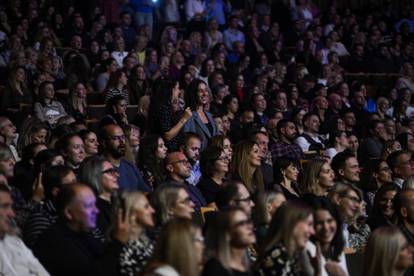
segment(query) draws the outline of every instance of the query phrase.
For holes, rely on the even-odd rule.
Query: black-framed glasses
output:
[[[112,175],[119,174],[119,172],[117,168],[112,168],[102,171],[102,174],[104,174],[108,173]]]
[[[252,201],[252,200],[251,196],[248,197],[234,200],[237,202],[248,202]]]
[[[250,219],[245,219],[247,220],[238,221],[240,222],[235,223],[233,227],[237,228],[238,227],[249,225],[252,225],[253,223],[254,222]]]
[[[119,135],[115,136],[110,136],[110,139],[116,141],[124,141],[126,140],[126,136],[124,135]]]

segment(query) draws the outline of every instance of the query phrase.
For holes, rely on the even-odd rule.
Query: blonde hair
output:
[[[158,263],[170,265],[182,276],[195,276],[200,274],[199,264],[199,260],[197,260],[197,254],[194,254],[195,249],[194,244],[194,240],[196,233],[200,228],[187,219],[175,219],[166,224],[158,239],[151,263]]]
[[[402,246],[401,241],[402,235],[398,227],[394,226],[390,226],[386,227],[381,227],[377,229],[373,232],[368,240],[365,252],[364,269],[363,275],[370,276],[388,276],[393,275],[394,269],[396,263]]]
[[[246,140],[237,144],[234,149],[234,152],[231,164],[231,173],[235,178],[239,177],[246,187],[251,194],[254,194],[258,191],[264,191],[264,185],[263,176],[261,172],[260,168],[253,168],[250,163],[249,158],[250,153],[253,149],[254,145],[258,145],[256,143],[248,140]]]
[[[145,199],[145,195],[143,193],[135,191],[126,191],[121,194],[121,199],[122,197],[123,204],[122,208],[123,208],[125,213],[125,217],[128,218],[131,227],[130,230],[130,238],[136,238],[140,226],[137,224],[135,214],[137,210],[144,207],[142,203],[143,199]]]
[[[302,195],[307,194],[313,194],[319,196],[323,195],[322,193],[322,189],[319,184],[319,176],[323,166],[328,161],[325,159],[312,159],[307,165],[304,171],[302,178],[300,182],[300,190],[302,194]]]

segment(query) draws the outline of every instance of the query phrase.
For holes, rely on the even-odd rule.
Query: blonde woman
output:
[[[85,86],[82,82],[77,82],[70,90],[69,95],[68,104],[65,108],[69,114],[75,118],[77,120],[81,121],[86,120],[87,116],[87,107],[88,109],[87,100],[87,90]]]
[[[204,239],[202,235],[200,227],[196,225],[187,219],[176,219],[171,221],[166,225],[161,233],[156,245],[153,257],[146,270],[142,275],[175,276],[196,276],[200,275],[202,264],[202,258],[204,250]]]
[[[119,274],[132,276],[136,275],[142,271],[150,257],[152,256],[155,242],[147,235],[146,230],[155,226],[153,215],[154,215],[155,211],[150,204],[144,194],[130,191],[122,193],[119,200],[119,204],[118,208],[124,213],[130,224],[129,239],[127,243],[123,248],[120,254],[119,261]]]
[[[307,194],[311,194],[317,196],[324,196],[328,195],[328,191],[334,186],[334,173],[329,163],[326,159],[312,159],[307,165],[304,171],[302,179],[300,183],[300,189],[303,196]]]
[[[412,247],[397,227],[393,226],[383,227],[379,228],[372,233],[368,241],[365,251],[364,271],[363,275],[370,276],[402,276],[409,268],[413,266],[413,251]]]
[[[264,191],[264,185],[263,176],[260,169],[261,164],[262,154],[260,149],[258,145],[254,142],[247,140],[241,142],[235,146],[232,160],[231,165],[231,173],[233,178],[240,179],[245,185],[251,194],[255,194],[260,191]]]

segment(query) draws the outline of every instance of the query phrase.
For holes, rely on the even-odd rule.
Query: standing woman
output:
[[[229,164],[230,160],[224,151],[221,147],[214,146],[210,146],[201,154],[200,163],[202,177],[200,181],[197,186],[200,190],[209,206],[217,207],[215,203],[217,195],[221,188],[227,174],[229,170]]]
[[[207,240],[207,252],[210,258],[205,265],[201,276],[230,276],[234,275],[241,276],[248,276],[253,275],[248,254],[248,248],[253,245],[256,241],[253,224],[245,212],[241,208],[235,207],[220,212],[212,223],[208,228],[206,236]]]
[[[121,193],[119,203],[118,210],[122,210],[130,225],[129,236],[127,244],[123,246],[122,250],[119,256],[119,274],[123,276],[135,276],[143,270],[149,259],[153,254],[155,242],[147,234],[147,230],[155,226],[153,215],[154,215],[155,211],[148,201],[145,195],[140,192],[132,191]]]
[[[156,245],[151,261],[142,275],[147,276],[151,275],[168,276],[196,276],[200,275],[202,265],[204,248],[204,239],[200,227],[196,225],[187,219],[174,219],[166,225],[161,233]]]
[[[85,159],[81,166],[79,172],[79,181],[89,186],[94,192],[97,198],[96,205],[99,210],[99,214],[97,220],[97,226],[102,233],[106,233],[110,227],[112,218],[111,215],[111,210],[113,203],[112,197],[119,187],[118,184],[118,180],[119,174],[117,169],[106,159],[100,156],[95,156]]]
[[[330,189],[334,187],[334,172],[331,168],[329,162],[325,159],[312,159],[307,165],[304,171],[302,178],[300,182],[300,190],[303,196],[309,195],[314,196],[321,196],[319,197],[327,196]]]
[[[164,160],[167,154],[167,148],[165,145],[164,141],[160,136],[156,135],[147,135],[142,139],[137,158],[138,158],[137,163],[147,183],[151,186],[153,190],[157,187],[164,181],[166,177],[164,171]]]
[[[401,232],[398,227],[395,226],[391,227],[381,227],[372,233],[369,239],[365,250],[364,271],[363,275],[370,276],[402,276],[413,264],[413,252],[412,247]]]
[[[241,180],[244,184],[250,193],[250,194],[254,195],[259,192],[264,191],[264,182],[260,167],[261,165],[262,154],[260,149],[258,145],[254,142],[247,140],[245,140],[236,145],[234,149],[234,153],[233,158],[231,164],[231,174],[233,178]]]
[[[62,105],[59,101],[55,100],[55,92],[53,82],[45,81],[40,84],[39,89],[38,101],[34,105],[34,112],[35,116],[43,122],[47,122],[48,124],[52,126],[56,125],[58,119],[67,115],[66,111]]]
[[[192,115],[186,123],[183,128],[183,132],[193,132],[199,134],[202,140],[201,150],[204,150],[207,146],[210,138],[218,133],[214,120],[212,116],[209,112],[204,110],[206,106],[210,101],[210,95],[207,86],[205,82],[198,79],[194,79],[190,84],[185,93],[185,98],[186,106],[190,108],[192,112]]]
[[[296,160],[291,159],[286,157],[284,159],[283,157],[277,159],[274,165],[274,176],[275,186],[280,187],[283,193],[287,200],[298,200],[300,197],[300,193],[298,190],[297,182],[299,173]]]
[[[178,149],[179,134],[192,115],[190,108],[185,109],[185,110],[181,116],[174,116],[178,113],[173,109],[173,103],[180,99],[181,90],[178,82],[172,82],[168,80],[160,80],[157,84],[151,97],[150,103],[149,122],[149,130],[154,131],[155,134],[161,135],[170,151],[173,151]]]
[[[310,236],[314,234],[313,221],[313,217],[311,209],[303,205],[296,202],[287,202],[280,207],[273,217],[269,227],[268,234],[264,241],[263,246],[259,252],[259,258],[257,263],[259,275],[287,275],[298,276],[305,272],[304,271],[300,260]]]

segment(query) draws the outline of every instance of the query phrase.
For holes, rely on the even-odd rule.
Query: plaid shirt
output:
[[[304,157],[302,149],[296,144],[292,143],[293,144],[288,144],[281,141],[279,141],[275,143],[270,147],[270,151],[272,155],[272,159],[274,160],[281,157],[287,157],[298,161]]]

